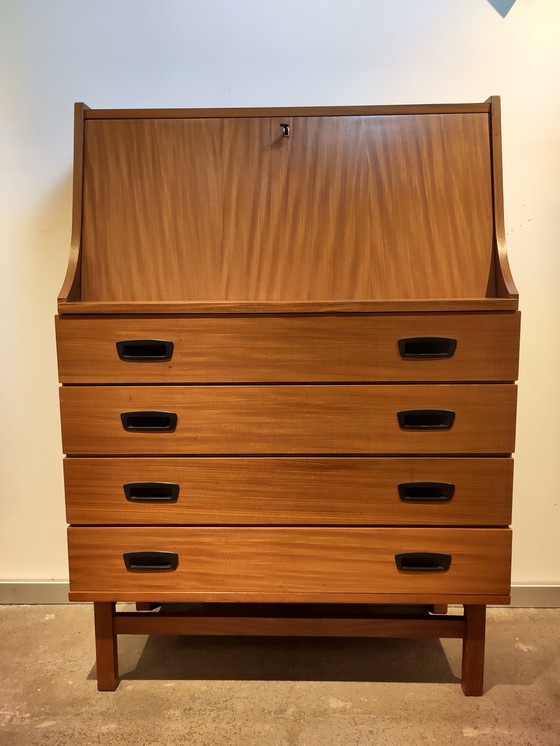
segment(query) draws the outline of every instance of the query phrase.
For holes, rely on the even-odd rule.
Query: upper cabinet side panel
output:
[[[488,114],[481,113],[382,116],[92,120],[86,122],[82,248],[82,301],[295,301],[476,298],[494,296],[492,186]],[[284,137],[283,123],[290,124],[289,137]]]

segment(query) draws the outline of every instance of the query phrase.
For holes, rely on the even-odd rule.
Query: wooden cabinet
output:
[[[116,638],[123,633],[288,634],[426,635],[460,637],[464,647],[463,688],[467,694],[481,694],[485,604],[509,602],[511,503],[519,333],[517,295],[506,260],[502,213],[499,102],[495,97],[485,104],[291,109],[108,111],[76,106],[73,248],[56,318],[72,601],[94,601],[99,689],[116,688]],[[116,612],[118,601],[137,601],[138,612]],[[440,614],[449,603],[463,605],[464,615]],[[166,610],[165,602],[185,603],[182,612]]]

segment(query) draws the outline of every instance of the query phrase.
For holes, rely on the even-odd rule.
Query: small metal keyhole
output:
[[[289,123],[280,123],[280,125],[283,129],[283,137],[287,139],[290,135],[290,127]]]

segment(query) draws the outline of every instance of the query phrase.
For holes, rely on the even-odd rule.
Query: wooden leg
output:
[[[448,610],[448,605],[446,604],[434,604],[432,608],[432,613],[437,614],[447,614]]]
[[[158,608],[161,604],[154,602],[136,602],[136,611],[150,611]]]
[[[463,641],[462,670],[462,686],[465,696],[481,696],[483,691],[485,642],[486,610],[486,605],[464,605],[466,625],[465,634]]]
[[[116,604],[112,602],[94,602],[95,637],[96,641],[96,651],[97,683],[99,691],[114,691],[119,684],[118,669],[117,636],[114,629],[114,617]]]

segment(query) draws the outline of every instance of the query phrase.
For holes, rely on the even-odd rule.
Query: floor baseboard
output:
[[[511,592],[511,606],[521,608],[525,607],[536,608],[560,608],[560,586],[556,585],[513,585]]]
[[[69,581],[24,581],[14,582],[0,581],[0,604],[64,604],[69,603],[68,599]]]

